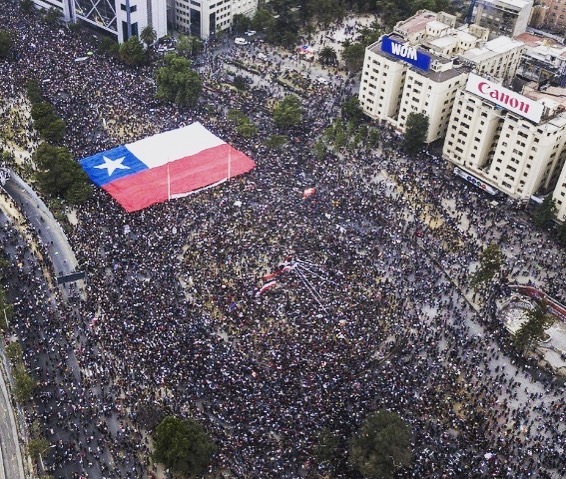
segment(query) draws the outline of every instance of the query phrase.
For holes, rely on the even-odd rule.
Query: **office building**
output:
[[[113,35],[117,41],[121,43],[134,35],[139,35],[144,28],[149,24],[155,31],[158,39],[167,34],[167,9],[166,0],[53,0],[34,0],[34,4],[41,8],[49,9],[53,7],[60,10],[66,22],[73,22],[82,21],[91,26]]]
[[[478,0],[475,5],[473,13],[473,23],[486,28],[490,31],[490,38],[501,36],[515,37],[525,32],[530,18],[533,5],[533,0]]]
[[[220,31],[228,29],[232,26],[232,22],[234,15],[241,14],[252,17],[257,9],[258,0],[174,0],[174,22],[177,29],[186,33],[206,39]]]

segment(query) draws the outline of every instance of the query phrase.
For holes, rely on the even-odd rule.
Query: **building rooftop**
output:
[[[436,82],[441,83],[455,77],[468,70],[468,68],[464,66],[449,68],[443,71],[435,71],[431,69],[424,71],[416,68],[407,63],[407,66],[411,69],[419,72],[419,74]],[[445,64],[452,63],[452,60],[439,56],[433,54],[432,52],[419,47],[414,47],[419,51],[431,57],[431,64]],[[371,52],[397,62],[406,63],[381,50],[381,40],[368,47]],[[396,35],[389,35],[390,38],[397,41],[402,41],[402,38]]]
[[[490,58],[517,48],[523,45],[523,43],[506,36],[501,36],[485,43],[482,47],[473,48],[461,54],[460,57],[464,60],[476,63],[486,60]]]
[[[554,110],[560,107],[560,109],[566,109],[566,88],[550,86],[542,90],[538,90],[538,82],[528,82],[523,88],[522,94],[527,97],[545,104],[549,109]]]
[[[416,14],[408,19],[397,23],[393,30],[402,34],[410,34],[415,33],[421,31],[425,29],[427,24],[431,22],[436,21],[436,15],[434,12],[426,10],[421,10]]]
[[[498,7],[509,8],[513,10],[521,10],[525,8],[531,8],[533,4],[533,0],[481,0],[481,3],[488,5],[493,5],[494,7]]]
[[[523,42],[529,47],[531,51],[539,55],[550,55],[556,57],[560,56],[566,59],[566,45],[563,44],[555,40],[530,33],[524,33],[516,37],[516,39]]]

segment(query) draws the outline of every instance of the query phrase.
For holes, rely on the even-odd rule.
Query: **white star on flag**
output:
[[[113,160],[103,155],[104,163],[99,165],[95,166],[95,168],[100,169],[107,169],[108,177],[112,175],[116,169],[130,169],[130,167],[122,164],[125,158],[126,157],[121,157]]]

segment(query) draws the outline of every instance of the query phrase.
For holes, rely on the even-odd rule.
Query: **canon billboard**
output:
[[[536,123],[539,123],[543,113],[544,108],[543,104],[512,91],[479,76],[471,73],[466,84],[466,90],[492,102],[512,112],[522,116]]]

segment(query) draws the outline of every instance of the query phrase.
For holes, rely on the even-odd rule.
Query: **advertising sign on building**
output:
[[[498,84],[490,81],[477,75],[470,73],[466,86],[466,90],[494,103],[499,106],[519,115],[535,123],[539,123],[544,110],[543,104],[505,88]]]
[[[395,57],[420,69],[425,71],[429,70],[431,59],[428,55],[405,43],[398,42],[386,36],[382,37],[381,50]]]
[[[455,167],[453,171],[454,173],[465,180],[490,194],[495,196],[499,193],[497,189],[494,188],[488,184],[480,180],[474,176],[459,168]]]

